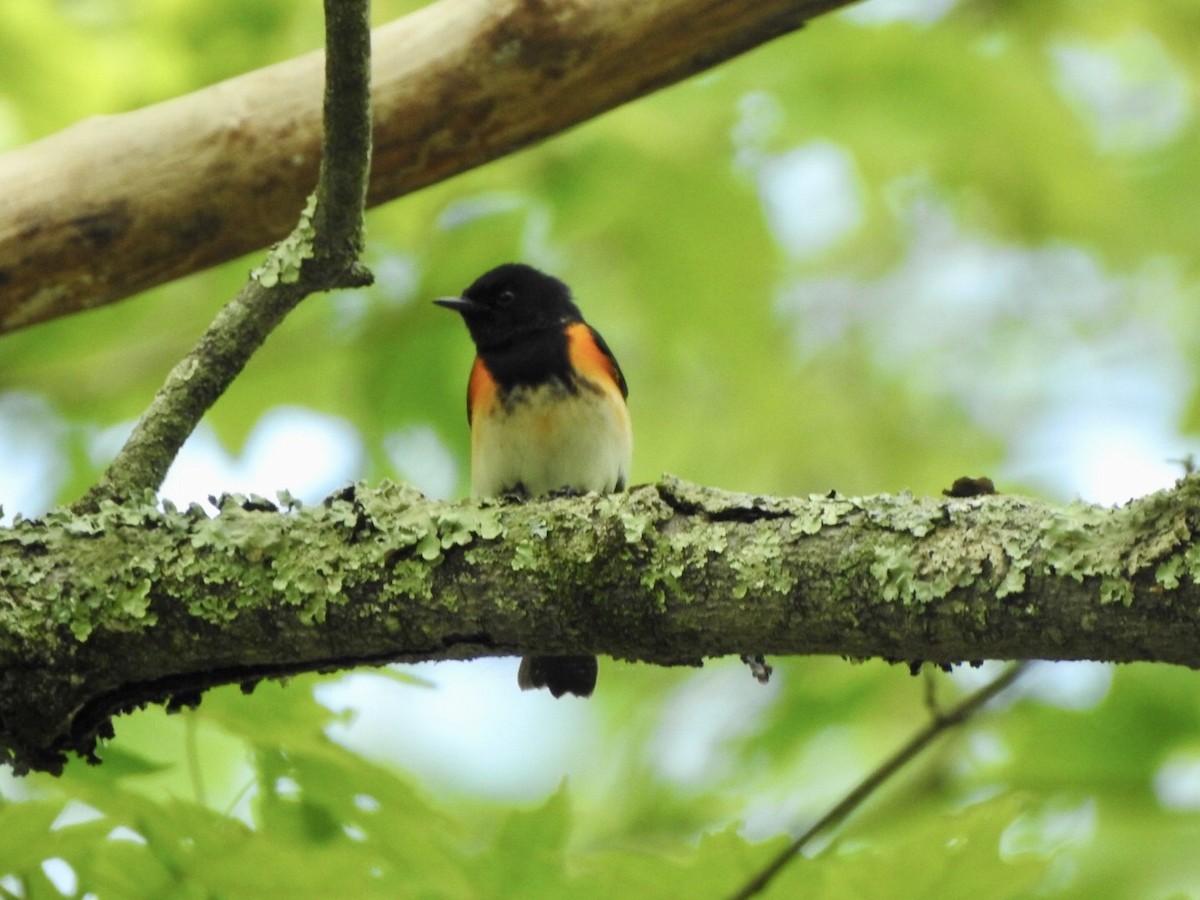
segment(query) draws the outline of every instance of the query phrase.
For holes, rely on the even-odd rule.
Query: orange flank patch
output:
[[[576,372],[598,383],[615,388],[624,396],[623,378],[615,359],[598,343],[592,330],[587,324],[580,322],[569,325],[566,330],[568,341],[568,352],[570,363]]]
[[[476,357],[471,372],[468,384],[467,401],[468,423],[472,423],[476,415],[487,415],[496,403],[498,394],[498,384],[480,357]]]

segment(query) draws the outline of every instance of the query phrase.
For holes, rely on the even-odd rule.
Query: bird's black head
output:
[[[459,312],[463,317],[474,342],[479,349],[499,347],[530,334],[560,328],[565,323],[582,320],[582,315],[572,300],[569,288],[561,281],[525,264],[509,263],[494,268],[478,278],[457,298],[438,298],[434,303]]]

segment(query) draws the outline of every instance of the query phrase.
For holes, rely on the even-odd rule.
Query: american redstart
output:
[[[600,334],[586,323],[566,284],[527,265],[507,263],[478,277],[459,297],[436,299],[434,303],[461,313],[477,350],[468,385],[467,410],[472,442],[472,494],[477,497],[505,495],[536,496],[557,492],[620,491],[626,486],[632,453],[630,417],[626,406],[627,386],[615,357]],[[523,658],[517,678],[522,689],[547,687],[556,698],[566,693],[589,696],[597,683],[597,659],[590,656],[536,656]]]

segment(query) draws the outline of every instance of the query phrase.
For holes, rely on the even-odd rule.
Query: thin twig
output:
[[[75,505],[78,511],[94,509],[105,499],[122,501],[159,488],[178,452],[205,413],[235,379],[272,330],[304,297],[319,291],[370,284],[371,276],[358,260],[363,244],[363,214],[371,153],[369,0],[325,0],[326,42],[326,88],[324,102],[324,146],[315,211],[307,207],[291,237],[275,246],[241,291],[218,314],[192,351],[171,371],[124,446],[95,486]]]
[[[1021,662],[1012,666],[994,680],[965,699],[946,713],[936,716],[904,745],[870,774],[823,816],[819,819],[741,888],[731,896],[731,900],[745,900],[760,893],[803,849],[817,835],[841,823],[894,774],[923,750],[936,738],[951,728],[964,722],[990,700],[1011,685],[1027,668],[1028,662]]]
[[[314,253],[317,260],[330,260],[336,265],[355,266],[363,247],[364,213],[371,162],[372,129],[370,87],[371,59],[370,0],[325,0],[326,54],[323,152],[317,194],[317,207],[314,218]]]

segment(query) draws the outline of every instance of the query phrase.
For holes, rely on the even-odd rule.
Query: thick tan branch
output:
[[[169,696],[192,701],[208,686],[302,671],[380,662],[544,653],[597,653],[660,664],[697,664],[705,657],[732,654],[823,654],[946,662],[991,658],[1149,660],[1200,667],[1200,541],[1200,475],[1118,510],[1077,505],[1057,507],[1024,498],[916,499],[909,496],[765,498],[714,491],[671,480],[619,494],[505,505],[436,503],[395,485],[348,490],[319,506],[283,511],[262,500],[228,499],[218,516],[109,503],[85,515],[62,511],[0,531],[0,758],[21,767],[56,768],[67,751],[87,752],[113,712]]]
[[[109,302],[267,245],[289,233],[316,178],[320,155],[322,55],[316,52],[136,112],[90,119],[0,158],[0,332]],[[375,31],[372,88],[376,148],[368,201],[375,205],[485,163],[796,29],[811,17],[851,0],[658,0],[443,0]]]

